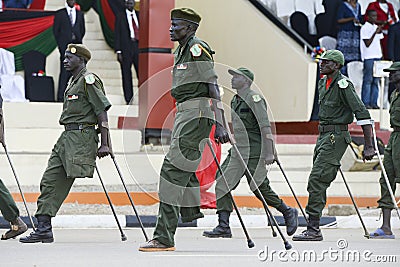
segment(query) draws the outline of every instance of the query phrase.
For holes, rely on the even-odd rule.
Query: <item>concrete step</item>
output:
[[[125,105],[126,103],[123,95],[119,94],[114,94],[110,93],[107,89],[107,96],[109,100],[112,104],[113,105]]]
[[[86,40],[104,40],[104,38],[101,32],[95,31],[86,31],[85,34],[83,42],[85,43]]]
[[[107,60],[103,59],[99,59],[93,58],[90,62],[90,66],[91,66],[97,69],[104,69],[113,71],[118,70],[120,70],[120,65],[117,60],[115,54],[112,54],[112,58]]]
[[[97,51],[98,49],[105,50],[108,48],[110,48],[104,40],[100,40],[86,39],[85,42],[84,42],[87,47],[89,47],[91,51]]]
[[[117,95],[121,97],[123,97],[123,91],[121,86],[105,86],[106,94],[107,92],[107,97],[111,98],[111,95]],[[113,101],[112,103],[114,103]],[[125,104],[124,102],[123,104]]]

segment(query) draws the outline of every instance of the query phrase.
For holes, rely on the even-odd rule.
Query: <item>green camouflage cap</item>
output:
[[[252,81],[254,81],[254,76],[253,72],[246,68],[242,67],[241,67],[237,69],[230,69],[229,68],[228,73],[232,75],[237,74],[242,75],[246,77]]]
[[[400,61],[396,62],[393,62],[391,66],[390,67],[383,70],[385,72],[397,71],[400,70]]]
[[[327,50],[321,55],[319,59],[322,60],[328,60],[336,62],[342,65],[343,66],[345,62],[343,53],[341,51],[337,50]]]
[[[201,20],[201,16],[193,10],[189,8],[179,8],[171,10],[171,20],[175,19],[184,20],[199,25],[199,23]]]

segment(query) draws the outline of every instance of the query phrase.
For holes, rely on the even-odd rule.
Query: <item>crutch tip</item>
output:
[[[368,234],[364,234],[364,236],[365,238],[370,239],[370,235]]]
[[[292,246],[287,240],[284,242],[285,248],[286,250],[290,250],[292,247]]]
[[[121,241],[126,241],[127,239],[126,235],[124,234],[122,234],[121,237]]]
[[[272,233],[273,237],[277,237],[277,233],[275,232]]]
[[[253,248],[255,245],[253,241],[249,239],[247,240],[248,244],[248,248]]]

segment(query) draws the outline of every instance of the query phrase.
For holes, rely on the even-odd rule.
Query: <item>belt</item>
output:
[[[95,129],[95,126],[93,125],[84,124],[80,124],[70,123],[72,124],[68,124],[64,125],[65,132],[66,131],[76,130],[91,129]]]
[[[393,127],[394,132],[400,132],[400,127],[395,127],[397,126]]]
[[[336,131],[336,130],[343,131],[347,131],[348,129],[348,125],[318,125],[318,131],[321,133]]]
[[[177,102],[176,107],[178,111],[182,111],[192,109],[197,109],[201,108],[210,107],[210,104],[209,99],[197,99],[193,100],[189,100],[182,103],[178,103]]]

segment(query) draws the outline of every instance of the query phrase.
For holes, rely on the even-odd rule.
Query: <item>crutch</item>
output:
[[[8,160],[14,176],[22,198],[27,214],[32,226],[32,228],[35,232],[36,231],[32,218],[30,215],[25,198],[23,193],[18,179],[17,176],[16,172],[14,168],[11,160],[6,147],[4,143],[3,146],[3,147]]]
[[[365,225],[358,208],[356,203],[354,199],[349,186],[345,178],[341,168],[339,166],[339,171],[343,179],[345,185],[350,197],[355,209],[361,223],[364,231],[364,238],[365,236],[368,240],[370,237],[370,236]]]
[[[264,207],[267,214],[271,219],[274,224],[273,224],[276,228],[284,243],[285,249],[288,250],[292,248],[292,245],[287,241],[282,232],[275,218],[272,214],[265,199],[262,195],[259,189],[244,160],[240,153],[240,152],[236,145],[236,142],[233,136],[230,131],[229,126],[226,121],[227,120],[224,120],[225,128],[229,136],[230,142],[232,146],[237,154],[241,163],[243,166],[245,170],[246,176],[248,176],[250,181],[254,186],[256,191],[259,195]]]
[[[209,139],[207,139],[207,145],[208,145],[213,156],[215,162],[223,180],[225,184],[228,191],[228,195],[232,201],[232,203],[236,212],[241,225],[245,235],[247,239],[248,247],[249,248],[253,248],[255,245],[253,241],[250,238],[238,209],[236,204],[231,193],[230,192],[229,185],[224,174],[222,169],[219,163],[216,155],[211,143]]]
[[[397,214],[400,220],[400,214],[399,209],[396,202],[395,197],[390,184],[385,168],[380,154],[379,152],[375,129],[374,120],[370,119],[372,120],[368,120],[366,121],[371,121],[369,123],[365,122],[366,120],[362,121],[360,121],[360,124],[357,122],[358,125],[372,124],[373,137],[374,139],[375,151],[378,157],[379,163],[381,167],[384,178],[389,192],[393,203],[396,210]]]
[[[108,144],[110,152],[110,155],[112,159],[120,178],[123,186],[128,197],[135,214],[137,219],[139,223],[143,233],[147,243],[148,239],[149,240],[146,232],[142,223],[142,222],[131,197],[127,188],[122,174],[115,158],[115,156],[112,150],[111,139],[109,132],[108,130],[108,140],[109,140]]]
[[[118,219],[112,203],[108,193],[104,184],[97,166],[95,166],[95,168],[102,186],[106,196],[111,209],[117,224],[120,232],[121,234],[121,240],[126,242],[127,238],[123,231],[119,221]]]
[[[276,162],[282,173],[293,195],[295,199],[297,204],[301,211],[306,222],[308,222],[308,220],[304,210],[301,205],[298,199],[290,182],[283,169],[281,164],[279,160],[276,160]]]

